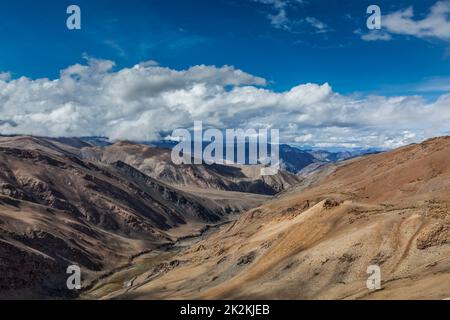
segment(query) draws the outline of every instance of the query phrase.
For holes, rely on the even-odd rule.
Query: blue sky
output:
[[[174,128],[188,128],[197,120],[205,121],[205,126],[222,128],[281,128],[281,141],[323,147],[335,146],[354,147],[395,147],[450,132],[450,0],[372,1],[356,0],[152,0],[107,1],[18,0],[0,1],[0,134],[29,134],[55,136],[76,136],[103,135],[116,139],[146,140],[167,138]],[[366,26],[367,6],[377,3],[382,13],[382,29],[370,32]],[[82,30],[66,29],[66,8],[73,3],[81,7]]]
[[[81,62],[83,53],[96,57],[114,60],[119,68],[133,65],[138,62],[153,59],[165,66],[177,69],[199,64],[232,65],[245,71],[268,79],[275,90],[284,90],[300,83],[312,82],[319,83],[330,82],[335,90],[344,93],[359,92],[391,95],[413,91],[423,82],[433,78],[450,76],[450,47],[448,42],[437,39],[421,39],[413,37],[399,36],[390,41],[363,41],[355,30],[366,30],[366,8],[374,1],[311,1],[286,8],[288,20],[299,21],[311,16],[327,25],[327,29],[321,33],[308,23],[299,23],[288,31],[275,27],[268,19],[268,15],[278,13],[273,5],[250,0],[202,0],[180,1],[171,0],[91,1],[19,0],[0,2],[0,70],[12,72],[13,76],[46,77],[56,77],[61,69],[75,62]],[[384,14],[413,5],[418,15],[424,15],[435,1],[376,1]],[[65,27],[66,7],[73,2],[82,8],[82,31],[68,31]]]

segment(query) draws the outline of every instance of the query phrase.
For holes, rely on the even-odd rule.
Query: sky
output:
[[[125,1],[5,0],[0,3],[0,128],[1,134],[29,134],[53,136],[74,136],[103,135],[116,139],[153,140],[166,138],[176,128],[192,126],[195,120],[203,120],[207,126],[221,128],[280,128],[282,142],[322,146],[377,147],[395,147],[438,135],[449,134],[450,106],[450,1],[280,0],[135,0]],[[367,30],[367,6],[377,4],[382,12],[381,30]],[[75,4],[81,8],[81,30],[67,30],[67,6]]]

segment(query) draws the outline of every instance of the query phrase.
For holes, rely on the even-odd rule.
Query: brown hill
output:
[[[137,277],[130,288],[109,293],[105,298],[115,297],[145,299],[201,298],[240,299],[270,298],[297,299],[444,299],[450,296],[450,138],[438,138],[389,152],[348,161],[330,170],[306,188],[300,188],[298,192],[287,194],[272,202],[247,212],[236,221],[200,242],[186,249],[166,263],[177,261],[176,267],[157,272],[157,268],[151,269]],[[372,291],[366,287],[367,269],[371,265],[378,265],[382,272],[382,290]]]
[[[280,171],[276,176],[260,176],[260,166],[240,166],[220,165],[216,164],[210,165],[174,165],[171,160],[171,151],[168,149],[151,147],[144,145],[125,141],[121,141],[107,147],[82,148],[82,157],[90,161],[99,161],[105,163],[113,163],[117,161],[122,161],[138,169],[147,175],[171,185],[179,188],[208,189],[252,193],[270,195],[274,195],[295,185],[302,179],[288,172]]]
[[[87,147],[75,139],[63,142],[53,139],[26,137],[0,137],[0,257],[0,297],[26,297],[56,295],[65,295],[66,268],[73,263],[83,268],[85,280],[97,277],[102,273],[116,268],[142,252],[173,243],[177,238],[190,235],[209,225],[214,225],[227,219],[228,213],[240,210],[239,206],[194,195],[169,186],[150,177],[121,161],[107,164],[80,160],[80,147]],[[250,205],[260,204],[265,198],[258,199],[256,195],[248,198]],[[241,194],[241,203],[247,195]]]

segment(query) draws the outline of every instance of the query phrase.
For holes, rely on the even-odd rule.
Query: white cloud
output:
[[[3,80],[3,81],[7,81],[11,78],[11,74],[8,72],[0,72],[0,81]]]
[[[290,0],[252,0],[252,1],[264,4],[269,6],[276,12],[273,14],[268,14],[267,18],[269,19],[271,23],[274,27],[279,29],[290,30],[291,26],[291,22],[287,15],[287,7],[292,4]],[[294,3],[301,3],[301,1],[294,1]]]
[[[421,83],[414,88],[417,92],[450,92],[450,77],[434,77],[436,78],[431,78]]]
[[[305,143],[310,142],[314,140],[314,136],[310,133],[308,134],[302,135],[295,138],[295,142],[300,143]]]
[[[316,29],[318,33],[323,33],[328,31],[328,25],[321,21],[316,18],[312,17],[306,17],[305,20],[308,23],[314,28]]]
[[[104,43],[106,45],[113,49],[120,57],[124,57],[126,56],[126,52],[125,51],[116,41],[112,40],[105,40]]]
[[[113,61],[88,58],[87,64],[77,64],[62,70],[57,80],[0,77],[0,132],[4,134],[28,134],[48,136],[73,136],[102,135],[117,139],[148,140],[160,139],[170,135],[175,128],[190,128],[195,120],[202,120],[205,125],[222,129],[229,128],[277,128],[281,130],[282,140],[286,142],[302,141],[318,145],[351,145],[393,147],[435,135],[446,133],[450,119],[450,94],[444,94],[433,102],[428,102],[419,96],[384,97],[380,96],[347,96],[335,92],[329,84],[302,84],[284,92],[278,92],[265,88],[267,80],[228,66],[220,67],[200,65],[184,70],[176,70],[160,66],[154,61],[141,63],[133,67],[115,70]]]
[[[432,6],[427,16],[422,19],[414,19],[414,10],[412,6],[405,9],[392,13],[386,15],[382,17],[382,27],[386,29],[389,33],[403,35],[414,36],[420,38],[436,38],[446,41],[450,41],[450,1],[439,1]]]
[[[316,18],[312,17],[307,17],[303,19],[293,19],[288,16],[288,9],[291,8],[291,9],[303,4],[305,4],[305,0],[253,0],[251,1],[261,3],[270,6],[274,13],[267,14],[267,17],[271,23],[272,26],[278,29],[287,31],[292,32],[298,32],[297,28],[298,29],[307,25],[313,28],[315,32],[319,33],[328,32],[328,26]]]
[[[370,31],[369,33],[361,35],[361,39],[367,41],[388,41],[392,39],[391,35],[387,33],[382,31],[374,30],[375,31]]]
[[[314,17],[308,17],[300,19],[293,19],[288,16],[288,9],[291,8],[291,9],[306,3],[304,0],[253,0],[252,1],[264,4],[272,8],[275,13],[268,14],[267,17],[271,23],[272,26],[278,29],[296,33],[301,29],[308,27],[316,33],[324,33],[329,31],[328,25],[318,19]]]

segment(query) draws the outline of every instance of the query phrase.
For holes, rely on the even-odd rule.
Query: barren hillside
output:
[[[1,137],[0,142],[0,271],[0,295],[26,297],[69,294],[65,291],[66,268],[73,263],[83,267],[85,279],[89,280],[129,262],[131,258],[143,252],[174,243],[177,238],[196,234],[206,227],[227,221],[228,215],[263,202],[267,197],[240,194],[239,200],[231,201],[236,195],[199,196],[176,189],[154,179],[121,161],[106,164],[99,162],[93,163],[78,159],[79,148],[87,146],[75,139],[62,141],[30,137]]]
[[[407,146],[391,152],[364,157],[343,163],[310,187],[282,197],[270,203],[249,211],[233,223],[183,251],[166,263],[176,262],[176,267],[163,270],[156,268],[148,270],[135,279],[131,288],[111,293],[104,298],[171,299],[175,298],[266,299],[379,299],[387,298],[426,299],[444,299],[450,296],[450,138],[436,138],[420,144]],[[379,265],[382,271],[382,290],[369,291],[366,286],[368,265]]]
[[[138,169],[144,173],[154,178],[179,188],[184,188],[209,189],[252,193],[259,194],[274,195],[293,186],[298,183],[301,179],[293,174],[283,171],[274,176],[260,176],[260,166],[235,166],[212,164],[214,165],[174,165],[171,160],[171,152],[169,149],[150,147],[145,145],[122,141],[108,147],[82,148],[82,157],[91,161],[100,161],[106,163],[113,163],[120,160]]]

